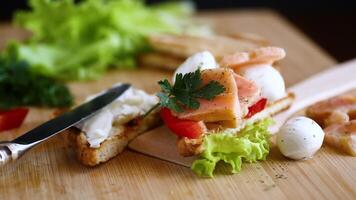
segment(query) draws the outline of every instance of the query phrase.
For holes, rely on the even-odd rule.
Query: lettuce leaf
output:
[[[205,177],[213,177],[213,173],[216,165],[219,161],[223,161],[231,166],[232,170],[232,173],[238,173],[241,169],[242,162],[255,162],[259,160],[265,160],[267,155],[269,154],[269,138],[270,134],[268,131],[268,127],[274,122],[270,119],[266,119],[253,124],[249,124],[242,130],[237,133],[231,134],[231,129],[224,132],[205,136],[203,143],[204,150],[199,159],[194,162],[191,168],[197,175]]]
[[[7,50],[19,60],[25,60],[32,66],[34,71],[43,75],[57,79],[72,80],[95,79],[110,68],[132,69],[135,65],[135,56],[139,53],[149,50],[145,36],[154,33],[182,33],[186,24],[192,23],[187,19],[194,13],[192,5],[185,3],[168,3],[151,6],[146,6],[142,0],[82,0],[77,3],[73,0],[29,0],[31,11],[18,11],[15,16],[14,23],[32,32],[31,38],[25,43],[12,43]]]

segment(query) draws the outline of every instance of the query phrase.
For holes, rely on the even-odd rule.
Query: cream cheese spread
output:
[[[78,127],[86,134],[87,140],[91,148],[96,148],[100,147],[100,144],[113,134],[120,134],[124,129],[124,124],[128,122],[136,117],[145,113],[158,102],[158,98],[156,96],[148,94],[142,90],[141,90],[132,87],[127,90],[119,97],[96,114],[90,118],[81,123]],[[92,99],[96,95],[88,97],[88,100]],[[115,123],[115,128],[113,128],[113,123]]]

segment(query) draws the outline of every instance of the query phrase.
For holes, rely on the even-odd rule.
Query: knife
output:
[[[84,120],[89,118],[101,109],[112,102],[130,88],[130,84],[120,84],[122,85],[115,86],[91,100],[79,106],[74,109],[59,116],[33,129],[21,136],[17,138],[12,141],[6,142],[0,142],[0,166],[4,165],[9,162],[17,159],[21,156],[28,150],[36,145],[61,132],[75,125]]]
[[[294,93],[296,98],[290,109],[273,117],[276,124],[270,128],[271,133],[276,133],[280,127],[288,118],[298,111],[321,100],[329,98],[346,92],[356,87],[356,59],[344,63],[328,69],[309,78],[289,88],[288,91]],[[129,144],[129,148],[135,151],[154,157],[188,167],[190,167],[192,163],[197,157],[191,157],[187,158],[179,155],[176,143],[177,137],[166,128],[162,126],[147,132],[139,136]]]

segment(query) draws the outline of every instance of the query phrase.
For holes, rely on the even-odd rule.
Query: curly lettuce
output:
[[[241,169],[242,162],[255,162],[261,160],[265,160],[267,155],[269,154],[269,140],[270,134],[268,131],[268,127],[274,122],[270,119],[266,119],[253,124],[249,124],[242,130],[237,133],[231,134],[231,130],[224,132],[205,136],[203,143],[204,150],[199,159],[194,162],[191,168],[197,175],[205,177],[213,177],[213,173],[217,163],[223,161],[231,166],[232,170],[231,173],[238,173]]]
[[[77,2],[73,0],[29,0],[31,11],[20,11],[16,13],[14,23],[32,32],[31,38],[25,43],[12,43],[8,48],[8,54],[21,60],[26,60],[37,73],[58,79],[71,80],[96,79],[110,68],[118,68],[129,69],[134,68],[136,55],[149,49],[145,36],[154,33],[181,33],[186,25],[190,23],[188,19],[192,14],[194,9],[191,4],[183,3],[169,3],[150,6],[146,6],[142,0],[85,0]]]

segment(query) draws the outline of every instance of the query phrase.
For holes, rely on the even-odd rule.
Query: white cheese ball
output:
[[[261,88],[261,96],[262,96],[268,99],[268,101],[272,102],[280,99],[286,96],[286,92],[284,80],[282,76],[278,70],[277,70],[272,66],[268,64],[260,64],[251,66],[245,68],[242,72],[243,77],[254,82],[255,84]]]
[[[219,67],[213,55],[208,51],[203,51],[195,54],[186,59],[176,70],[172,79],[172,80],[174,84],[175,80],[176,74],[180,73],[184,75],[184,74],[196,71],[200,66],[201,71],[202,70],[207,69],[217,68]]]
[[[280,130],[277,134],[277,144],[279,149],[283,155],[289,158],[297,160],[304,159],[308,159],[312,157],[321,147],[323,142],[324,137],[324,133],[322,129],[316,122],[309,118],[300,116],[301,117],[296,117],[289,120],[282,126]]]

